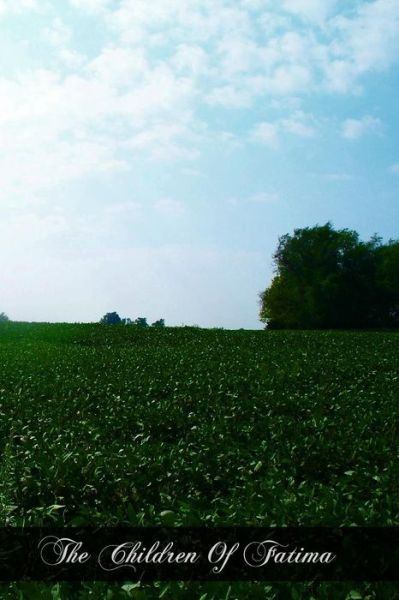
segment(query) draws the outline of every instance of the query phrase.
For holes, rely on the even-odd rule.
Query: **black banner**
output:
[[[388,528],[114,528],[62,528],[54,529],[24,528],[0,528],[0,581],[132,581],[239,581],[399,581],[399,527]]]

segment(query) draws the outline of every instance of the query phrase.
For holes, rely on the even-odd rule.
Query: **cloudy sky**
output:
[[[332,221],[335,226],[354,228],[365,238],[377,232],[385,238],[398,237],[399,209],[399,2],[395,0],[52,0],[0,0],[0,308],[17,320],[95,321],[107,311],[117,310],[121,316],[163,318],[170,324],[258,328],[258,292],[268,284],[272,275],[271,256],[279,236],[297,227]]]

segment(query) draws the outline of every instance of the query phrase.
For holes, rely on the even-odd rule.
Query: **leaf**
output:
[[[165,510],[160,513],[161,521],[167,526],[172,526],[175,524],[176,516],[175,512],[174,512],[170,510]]]
[[[363,597],[360,592],[353,590],[351,591],[350,591],[346,598],[346,600],[362,600]]]

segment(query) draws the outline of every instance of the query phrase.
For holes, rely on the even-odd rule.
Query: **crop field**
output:
[[[2,525],[184,525],[259,525],[266,526],[335,525],[399,525],[399,334],[384,332],[281,332],[205,330],[194,328],[141,329],[133,326],[9,324],[0,325],[0,517]],[[192,584],[112,585],[96,583],[79,585],[5,584],[0,588],[0,598],[69,598],[144,599],[151,598],[204,600],[334,598],[397,598],[394,586],[333,584],[316,586],[281,584]]]

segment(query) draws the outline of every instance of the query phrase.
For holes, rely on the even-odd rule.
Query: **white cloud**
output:
[[[353,17],[338,17],[336,21],[337,27],[343,35],[343,45],[335,47],[336,54],[349,54],[358,74],[371,70],[384,69],[392,64],[398,58],[399,44],[398,36],[399,32],[399,7],[396,0],[377,0],[359,4],[357,14]]]
[[[51,25],[43,30],[43,38],[47,41],[52,45],[56,47],[62,47],[66,45],[71,41],[72,37],[72,30],[58,17],[53,19]]]
[[[328,57],[326,60],[325,69],[325,79],[326,86],[329,91],[341,93],[346,93],[349,91],[356,92],[356,93],[360,91],[357,81],[357,71],[355,65],[351,60],[341,59],[337,59]]]
[[[327,85],[334,90],[344,92],[358,91],[361,76],[366,73],[385,70],[398,61],[399,57],[399,6],[396,0],[375,0],[359,4],[354,15],[348,16],[337,15],[332,24],[334,36],[330,49],[330,54],[325,67]]]
[[[205,98],[210,105],[219,105],[226,108],[246,108],[252,105],[252,96],[248,89],[239,89],[231,85],[226,85],[215,89]]]
[[[305,138],[313,138],[316,134],[316,127],[315,120],[307,115],[302,111],[298,111],[289,117],[280,121],[280,124],[283,130],[294,135]]]
[[[0,79],[0,173],[2,177],[2,197],[18,199],[39,194],[44,191],[92,174],[128,168],[127,158],[121,156],[128,146],[148,153],[159,160],[193,159],[197,154],[197,149],[191,145],[198,141],[191,132],[190,115],[187,111],[192,94],[191,82],[184,77],[178,78],[166,65],[148,69],[144,60],[123,51],[105,52],[97,60],[89,64],[85,74],[62,77],[51,71],[39,70],[11,79]],[[127,86],[122,76],[130,72]],[[109,59],[110,53],[115,61]]]
[[[76,8],[92,14],[101,13],[107,8],[110,3],[110,0],[69,0],[70,4]]]
[[[38,0],[0,0],[0,17],[9,15],[20,14],[31,11],[39,10],[40,5]]]
[[[343,122],[341,131],[344,138],[350,140],[354,140],[358,139],[367,133],[372,132],[378,132],[380,129],[382,124],[380,119],[373,117],[369,116],[365,116],[360,119],[348,119]]]
[[[186,143],[190,138],[195,140],[195,134],[189,130],[188,126],[184,124],[167,124],[161,123],[145,129],[139,132],[126,142],[125,147],[134,151],[135,155],[145,152],[154,159],[166,161],[187,160],[192,160],[196,158],[198,154],[194,144],[191,146]]]
[[[70,0],[74,6],[83,10],[103,12],[106,24],[119,35],[121,41],[134,47],[167,48],[171,44],[178,49],[174,64],[176,68],[187,68],[192,73],[205,73],[206,56],[212,56],[214,74],[219,83],[209,88],[207,96],[211,96],[214,90],[225,90],[226,104],[242,106],[243,102],[232,100],[232,90],[242,90],[248,79],[258,75],[266,78],[267,86],[251,90],[254,97],[272,94],[290,94],[298,91],[305,92],[311,86],[325,85],[332,90],[344,92],[357,90],[359,77],[370,70],[386,68],[399,58],[399,8],[396,0],[376,0],[358,4],[348,15],[337,12],[337,0],[282,0],[283,13],[270,2],[264,4],[256,1],[236,3],[231,0],[156,0],[150,3],[145,0],[122,0],[116,4],[102,0]],[[292,22],[292,16],[299,16],[304,22]]]
[[[314,117],[298,110],[286,118],[278,119],[274,122],[262,122],[257,124],[253,129],[250,135],[251,139],[260,143],[274,147],[278,145],[285,133],[303,138],[311,138],[315,136],[317,132],[317,123]]]
[[[216,104],[239,108],[252,105],[251,100],[264,96],[302,93],[325,86],[331,91],[346,92],[359,91],[359,78],[369,71],[385,68],[399,59],[399,10],[396,0],[376,0],[360,4],[347,16],[337,13],[337,0],[286,0],[282,2],[283,14],[272,3],[244,2],[239,5],[231,0],[154,0],[149,4],[144,0],[122,0],[118,5],[94,0],[71,0],[85,10],[103,9],[106,24],[120,36],[120,41],[133,47],[162,48],[178,47],[174,62],[175,69],[186,69],[195,76],[213,73],[204,96]],[[263,78],[263,85],[254,86],[248,85],[255,78]],[[303,21],[292,23],[292,16],[299,16]],[[211,71],[207,64],[209,55],[213,57]]]
[[[18,148],[13,155],[3,156],[0,162],[0,177],[3,182],[2,189],[2,199],[15,203],[31,201],[36,198],[54,188],[58,188],[64,184],[84,177],[102,173],[123,171],[127,169],[127,164],[122,159],[118,160],[115,156],[113,147],[106,142],[99,140],[95,141],[73,140],[65,142],[55,139],[47,144]]]
[[[315,21],[320,23],[333,13],[337,0],[283,0],[282,4],[285,10],[308,20]]]
[[[147,156],[157,160],[192,160],[198,157],[205,141],[213,141],[219,134],[209,115],[209,107],[245,110],[251,107],[273,106],[273,113],[255,126],[250,137],[273,148],[291,136],[311,138],[318,132],[318,120],[292,107],[305,104],[309,94],[359,91],[363,74],[389,67],[399,58],[399,7],[396,0],[374,0],[359,4],[344,16],[337,14],[334,0],[285,0],[280,8],[273,2],[217,0],[142,0],[69,0],[79,20],[79,12],[102,19],[102,46],[88,60],[77,41],[70,21],[61,20],[49,3],[39,4],[49,24],[41,30],[42,43],[53,47],[49,54],[51,67],[22,72],[0,79],[1,172],[4,177],[3,190],[25,190],[27,195],[92,174],[128,168],[138,156]],[[369,131],[378,131],[379,122],[371,116],[360,119],[348,119],[342,126],[342,136],[354,140]],[[35,0],[0,0],[0,15],[39,9]],[[23,165],[30,162],[36,166],[36,175],[29,174]],[[245,134],[235,134],[234,145],[245,139]],[[60,61],[54,68],[54,56]]]
[[[63,20],[57,17],[53,19],[50,25],[42,30],[41,35],[42,39],[49,44],[52,48],[51,54],[57,56],[61,64],[68,69],[77,71],[86,61],[86,57],[75,49],[73,47],[73,31]]]
[[[193,76],[197,76],[209,73],[209,63],[208,65],[209,58],[205,50],[201,47],[197,45],[183,44],[178,45],[175,55],[173,56],[172,63],[178,72],[186,72]]]
[[[122,0],[115,10],[109,12],[107,19],[110,24],[119,34],[125,43],[141,43],[144,39],[151,44],[162,44],[169,40],[175,40],[182,37],[184,31],[184,43],[194,43],[203,42],[211,38],[218,39],[226,33],[230,35],[247,34],[251,29],[251,18],[250,7],[237,7],[236,2],[225,2],[217,0],[155,0],[149,4],[146,0]]]
[[[71,70],[79,70],[83,66],[87,59],[83,54],[73,49],[67,48],[60,48],[58,55],[61,63],[67,68]]]
[[[143,51],[139,49],[135,50],[126,48],[112,46],[110,47],[105,47],[100,54],[87,65],[87,71],[102,81],[109,85],[119,85],[132,87],[133,82],[141,81],[149,74],[149,66]]]
[[[306,66],[300,65],[292,65],[288,64],[277,68],[266,81],[264,88],[266,92],[271,95],[294,95],[299,92],[303,92],[311,86],[312,79],[310,70]]]
[[[398,174],[399,174],[399,163],[391,165],[390,169],[389,169],[391,173]]]
[[[278,128],[275,124],[268,122],[262,122],[257,124],[254,128],[251,133],[251,138],[256,141],[268,146],[275,147],[278,143],[279,139],[278,134]]]

